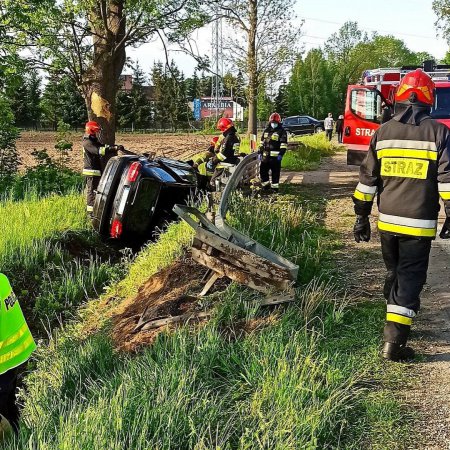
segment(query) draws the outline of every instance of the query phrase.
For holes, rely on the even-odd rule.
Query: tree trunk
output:
[[[248,123],[248,134],[257,134],[257,107],[258,85],[258,70],[256,48],[257,18],[257,0],[249,0],[249,21],[248,44],[247,56],[248,60],[248,76],[249,80],[248,95],[249,112]]]
[[[94,32],[94,51],[92,64],[83,76],[82,83],[82,90],[88,113],[88,119],[96,121],[102,126],[102,141],[106,144],[114,144],[116,127],[116,96],[119,86],[119,79],[126,60],[126,54],[123,39],[125,35],[125,18],[123,14],[124,0],[113,0],[107,3],[102,2],[105,9],[95,8],[91,11],[89,19]]]

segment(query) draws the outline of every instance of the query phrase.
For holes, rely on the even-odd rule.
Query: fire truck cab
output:
[[[347,165],[360,165],[366,155],[371,138],[380,125],[391,118],[394,106],[394,97],[400,81],[403,76],[410,71],[418,68],[415,66],[406,66],[399,68],[381,68],[364,71],[360,84],[348,86],[344,119],[344,131],[343,142],[347,149]],[[450,127],[450,65],[435,65],[433,61],[425,61],[421,68],[431,76],[435,82],[436,88],[435,102],[431,111],[431,116]]]

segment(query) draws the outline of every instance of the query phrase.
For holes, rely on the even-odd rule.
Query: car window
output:
[[[294,125],[298,124],[298,118],[294,118],[296,117],[292,118],[285,119],[284,124],[285,125]]]
[[[299,123],[303,125],[308,124],[310,123],[309,119],[305,117],[300,117],[299,119]]]
[[[381,105],[381,98],[378,92],[374,90],[370,90],[366,88],[359,88],[351,90],[351,103],[350,108],[353,113],[360,118],[365,120],[380,123]]]

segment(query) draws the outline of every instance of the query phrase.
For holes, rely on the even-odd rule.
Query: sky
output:
[[[406,45],[413,51],[427,51],[438,59],[443,58],[449,47],[445,40],[437,36],[435,24],[436,18],[432,10],[432,0],[324,0],[297,0],[295,10],[299,20],[304,20],[300,42],[305,51],[315,47],[322,46],[329,36],[340,28],[348,20],[359,22],[359,28],[370,33],[376,31],[380,34],[390,34],[405,41]],[[143,45],[137,49],[128,50],[128,55],[134,60],[138,60],[145,72],[149,73],[155,61],[165,61],[164,47],[157,41]],[[190,57],[179,52],[174,48],[169,48],[169,57],[174,60],[187,77],[192,75],[196,65],[195,61]],[[211,28],[206,28],[196,32],[195,39],[198,43],[198,48],[201,53],[211,54]]]

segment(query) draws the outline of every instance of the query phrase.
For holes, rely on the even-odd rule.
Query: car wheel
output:
[[[319,133],[324,131],[323,127],[319,126],[315,128],[315,133]]]

